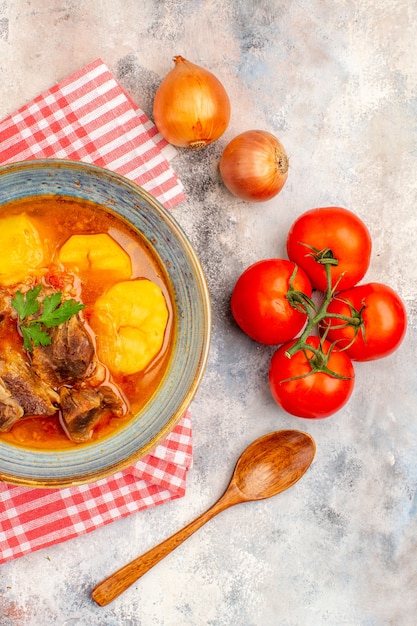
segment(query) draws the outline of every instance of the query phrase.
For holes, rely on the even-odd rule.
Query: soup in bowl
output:
[[[210,304],[204,273],[191,244],[170,214],[149,194],[125,178],[101,168],[77,162],[41,159],[0,167],[0,245],[3,251],[0,272],[0,479],[16,484],[57,487],[93,481],[127,467],[162,441],[180,420],[197,391],[207,359],[210,339]]]

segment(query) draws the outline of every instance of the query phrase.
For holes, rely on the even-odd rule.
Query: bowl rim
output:
[[[164,426],[140,448],[135,452],[101,469],[88,472],[79,476],[66,477],[38,478],[23,476],[15,476],[0,469],[0,481],[13,485],[40,488],[65,488],[93,482],[110,476],[129,467],[148,454],[169,435],[187,411],[198,390],[206,368],[209,355],[212,329],[212,317],[211,300],[206,277],[200,260],[193,246],[182,228],[171,213],[150,193],[133,181],[122,175],[107,168],[85,162],[66,159],[46,158],[41,159],[32,159],[0,165],[0,178],[5,174],[19,170],[32,170],[38,168],[67,169],[75,171],[84,170],[103,178],[110,179],[141,197],[169,226],[185,251],[195,272],[200,293],[203,317],[204,335],[199,352],[198,362],[193,377],[181,402]],[[70,456],[77,447],[55,451],[39,451],[47,457],[58,453],[60,457]],[[23,447],[0,441],[0,448],[5,445],[21,450]],[[82,447],[87,450],[91,445],[100,445],[100,441]],[[157,389],[162,385],[166,375],[165,373]],[[111,207],[103,207],[111,212],[115,210]],[[6,202],[0,202],[0,209]],[[36,448],[29,451],[37,453]],[[133,223],[135,230],[140,229]]]

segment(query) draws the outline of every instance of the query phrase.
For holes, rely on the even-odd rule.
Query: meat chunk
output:
[[[58,394],[46,383],[36,375],[20,354],[8,346],[0,357],[0,376],[1,388],[0,395],[1,413],[5,416],[2,421],[2,430],[8,430],[17,419],[24,416],[43,416],[52,415],[57,412]]]
[[[92,339],[81,320],[78,316],[72,316],[69,320],[59,326],[52,328],[50,332],[51,344],[47,346],[36,346],[33,351],[32,365],[38,375],[52,386],[57,387],[63,384],[73,384],[80,380],[89,376],[94,369],[95,350]]]
[[[61,387],[60,394],[62,425],[68,436],[71,440],[78,443],[87,441],[91,436],[93,430],[105,413],[111,412],[117,415],[122,415],[123,411],[123,404],[121,400],[113,391],[110,387],[103,386],[98,388],[73,388]]]
[[[9,431],[13,424],[23,416],[24,411],[17,401],[12,397],[11,393],[0,379],[0,431],[5,432]]]

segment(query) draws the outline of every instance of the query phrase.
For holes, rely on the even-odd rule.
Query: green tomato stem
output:
[[[325,263],[324,266],[326,273],[327,287],[323,301],[320,307],[317,309],[312,300],[306,296],[303,301],[303,309],[307,316],[307,322],[301,335],[291,347],[285,353],[289,359],[300,350],[309,350],[315,353],[319,352],[324,356],[322,352],[321,347],[317,350],[307,343],[307,339],[315,328],[319,326],[322,321],[327,318],[336,318],[342,320],[345,325],[352,325],[359,329],[362,323],[361,312],[357,315],[347,316],[340,314],[329,314],[327,310],[329,305],[332,300],[339,281],[332,288],[331,279],[331,267],[332,263]],[[326,371],[330,373],[324,365],[319,371]],[[298,302],[302,299],[297,295],[296,299]],[[293,291],[292,296],[294,299],[294,294],[300,293]],[[295,304],[291,304],[294,308],[298,308]],[[290,293],[292,289],[290,281]],[[293,301],[289,298],[290,303]]]

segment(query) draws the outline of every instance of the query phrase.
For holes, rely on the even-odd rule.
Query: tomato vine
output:
[[[363,323],[361,315],[361,311],[352,310],[352,316],[348,316],[334,313],[328,314],[328,307],[335,295],[339,280],[333,288],[331,284],[330,266],[338,263],[334,256],[324,257],[320,251],[319,255],[320,259],[332,259],[331,263],[321,261],[324,265],[326,273],[328,285],[321,306],[318,307],[312,299],[301,293],[294,290],[291,285],[287,295],[287,299],[293,307],[304,312],[307,317],[307,322],[300,336],[297,340],[286,352],[286,356],[290,358],[298,351],[307,349],[314,352],[316,359],[312,371],[321,371],[332,375],[326,366],[327,360],[321,349],[321,344],[317,350],[312,350],[311,346],[306,344],[306,340],[312,333],[316,329],[320,330],[323,326],[322,323],[326,318],[339,319],[343,321],[343,326],[348,325],[354,326],[359,330]],[[323,364],[322,368],[319,365],[321,360]],[[322,335],[326,337],[326,329]]]

